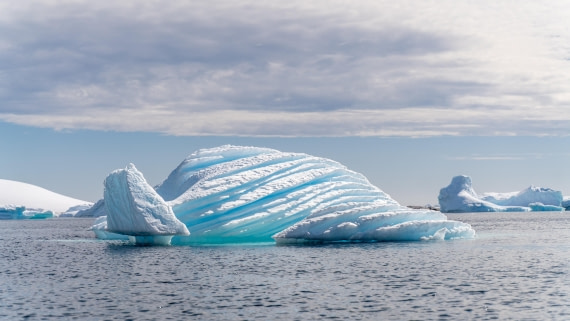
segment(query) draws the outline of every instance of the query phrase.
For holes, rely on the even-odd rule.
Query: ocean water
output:
[[[17,320],[324,320],[328,319],[345,320],[570,320],[570,213],[537,212],[533,213],[498,213],[454,214],[447,217],[470,223],[479,232],[475,240],[313,245],[309,246],[277,246],[273,244],[210,246],[137,247],[123,242],[98,241],[88,229],[93,219],[55,219],[32,221],[0,221],[0,320]]]

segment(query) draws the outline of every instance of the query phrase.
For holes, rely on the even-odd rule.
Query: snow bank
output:
[[[24,216],[29,216],[22,218],[43,217],[49,217],[58,216],[67,212],[72,213],[74,209],[78,206],[86,208],[92,205],[92,203],[62,195],[34,185],[10,180],[0,179],[0,206],[6,210],[7,208],[24,207]]]
[[[23,206],[16,206],[9,205],[5,206],[0,206],[0,219],[42,219],[55,217],[52,211],[40,209],[27,209]]]

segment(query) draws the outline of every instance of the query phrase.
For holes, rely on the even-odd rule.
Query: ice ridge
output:
[[[332,160],[299,153],[288,153],[266,148],[224,145],[220,147],[199,150],[187,157],[168,177],[164,182],[156,187],[156,192],[172,210],[177,219],[185,224],[190,234],[185,236],[174,236],[171,244],[254,242],[270,241],[274,240],[279,243],[304,242],[372,241],[387,241],[468,238],[475,237],[475,231],[467,224],[448,220],[445,215],[435,211],[410,209],[401,205],[384,192],[369,182],[366,177]],[[128,223],[122,221],[117,225],[109,224],[108,230],[130,235]],[[118,198],[114,205],[108,205],[106,200],[117,197],[106,192],[104,200],[108,213],[110,208],[122,208],[124,199]],[[134,185],[124,185],[124,189],[136,189],[140,181],[133,181]],[[144,189],[145,193],[151,193],[150,189]]]
[[[168,244],[173,235],[188,235],[189,231],[184,224],[177,219],[171,208],[153,188],[147,183],[142,174],[133,164],[129,164],[126,168],[114,171],[104,181],[105,188],[104,197],[107,214],[106,228],[108,232],[132,236],[136,238],[137,243],[162,244]]]

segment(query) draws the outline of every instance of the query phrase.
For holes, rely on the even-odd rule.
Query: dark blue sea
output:
[[[89,229],[93,219],[59,219],[16,221],[0,221],[0,320],[328,320],[570,320],[570,213],[550,212],[530,213],[488,213],[447,215],[451,218],[469,223],[477,230],[478,237],[472,240],[284,246],[271,244],[212,246],[139,247],[127,243],[96,240]]]

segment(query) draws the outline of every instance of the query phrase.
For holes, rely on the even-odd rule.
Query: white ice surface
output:
[[[23,206],[27,209],[32,209],[39,212],[44,211],[52,211],[56,216],[65,212],[72,207],[80,205],[91,205],[92,203],[62,195],[34,185],[21,182],[3,179],[0,179],[0,206],[6,206],[10,205],[19,206]]]
[[[95,220],[94,224],[91,228],[91,229],[95,234],[97,238],[104,240],[129,240],[129,236],[127,235],[120,234],[109,232],[107,229],[107,217],[105,216],[100,216]]]
[[[127,168],[114,171],[105,179],[104,201],[107,213],[107,231],[132,236],[188,235],[188,230],[185,225],[176,218],[170,206],[155,191],[146,181],[143,176],[136,168],[133,164],[129,164]]]
[[[472,181],[469,176],[462,175],[453,177],[450,185],[441,189],[438,197],[441,211],[445,213],[479,212],[534,211],[544,211],[563,210],[561,206],[563,197],[561,192],[552,189],[532,186],[519,192],[497,193],[489,193],[477,194],[472,187]]]
[[[424,240],[432,239],[472,238],[476,233],[468,224],[446,220],[446,216],[436,211],[410,209],[401,205],[368,181],[365,177],[332,160],[299,153],[288,153],[266,148],[234,146],[227,145],[215,148],[199,150],[185,159],[156,190],[157,194],[163,197],[172,208],[177,218],[186,225],[190,236],[175,236],[171,241],[176,244],[250,242],[275,240],[279,242]],[[123,207],[127,202],[120,198],[115,205],[107,204],[108,199],[117,198],[106,190],[105,199],[109,220],[113,219],[109,209]],[[128,190],[137,189],[140,182],[129,185],[122,184],[117,190],[126,195]],[[151,189],[144,187],[144,193],[151,193]],[[113,224],[109,224],[108,229],[114,231]]]

